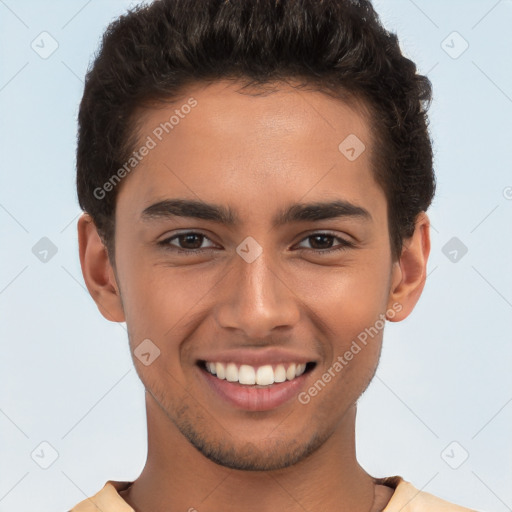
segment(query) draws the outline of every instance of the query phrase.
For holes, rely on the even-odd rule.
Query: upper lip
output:
[[[278,348],[270,348],[254,349],[241,348],[206,354],[198,359],[198,361],[227,363],[244,364],[256,367],[266,365],[289,364],[293,363],[304,364],[311,362],[316,362],[316,358],[306,354]]]

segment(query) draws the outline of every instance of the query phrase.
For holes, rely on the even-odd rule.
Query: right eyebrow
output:
[[[156,203],[144,209],[141,215],[143,221],[161,218],[183,217],[207,220],[232,226],[238,223],[238,218],[230,209],[220,205],[211,204],[196,200],[180,199],[168,199]]]

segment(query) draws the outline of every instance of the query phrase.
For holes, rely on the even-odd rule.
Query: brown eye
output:
[[[308,237],[311,241],[311,245],[313,249],[327,249],[331,248],[335,238],[331,235],[322,234],[313,235]]]
[[[317,253],[318,254],[329,254],[340,250],[344,250],[354,246],[354,244],[344,239],[329,233],[315,233],[308,236],[300,242],[310,241],[309,242],[310,247],[298,246],[303,249],[308,249]],[[333,246],[334,241],[338,241],[338,244]]]
[[[199,234],[193,233],[187,233],[189,234],[184,234],[176,236],[176,240],[178,240],[180,248],[189,249],[200,249],[204,238],[204,236]]]
[[[185,232],[173,236],[158,243],[160,245],[168,249],[175,250],[179,253],[199,253],[214,247],[213,243],[207,246],[203,245],[205,241],[211,242],[207,236],[201,233],[191,232]]]

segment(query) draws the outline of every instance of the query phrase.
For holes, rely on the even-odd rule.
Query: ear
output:
[[[400,259],[393,264],[392,277],[392,284],[390,290],[390,295],[387,309],[395,311],[395,316],[386,318],[391,321],[400,321],[406,318],[412,311],[419,299],[424,287],[426,279],[426,270],[428,258],[430,251],[430,222],[428,217],[425,212],[421,212],[417,217],[415,223],[415,229],[413,235],[408,239],[404,241]],[[398,303],[402,308],[395,307]]]
[[[90,215],[83,213],[78,221],[78,237],[80,262],[85,283],[90,294],[102,315],[108,320],[115,322],[124,322],[125,318],[119,290],[113,269],[108,256],[107,250],[100,237],[96,227]]]

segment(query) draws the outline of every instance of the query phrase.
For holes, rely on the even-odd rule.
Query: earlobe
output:
[[[120,295],[114,272],[105,246],[90,215],[83,213],[77,222],[80,262],[85,283],[90,294],[101,313],[106,319],[115,322],[124,322],[125,318]]]
[[[428,258],[430,251],[430,224],[429,219],[425,212],[421,212],[416,219],[414,234],[408,239],[404,241],[401,255],[399,261],[394,264],[388,309],[393,309],[395,314],[387,319],[391,321],[400,321],[404,319],[411,313],[419,299],[423,290],[426,279],[426,270]],[[400,307],[396,306],[399,303]]]

